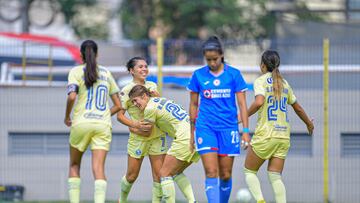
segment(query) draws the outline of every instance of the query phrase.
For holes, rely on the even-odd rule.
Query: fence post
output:
[[[51,86],[53,78],[53,72],[52,74],[53,65],[52,52],[53,46],[51,45],[49,45],[49,50],[48,65],[49,69],[48,78],[48,82],[49,86]]]
[[[23,46],[22,61],[22,85],[25,85],[26,79],[26,71],[25,73],[26,66],[26,62],[27,64],[26,59],[26,41],[23,42]]]
[[[329,128],[328,124],[329,118],[328,119],[329,113],[329,108],[328,110],[329,102],[329,49],[329,40],[330,39],[327,38],[323,39],[323,63],[324,67],[323,76],[323,92],[324,111],[324,124],[323,122],[324,139],[323,164],[324,175],[323,176],[323,194],[324,202],[327,203],[329,202],[329,162],[328,155],[329,149],[328,151],[329,143]]]
[[[163,82],[162,65],[163,67],[163,57],[164,53],[163,48],[163,40],[160,36],[158,39],[157,37],[157,67],[158,65],[157,74],[157,79],[158,91],[160,95],[161,96],[162,96]]]

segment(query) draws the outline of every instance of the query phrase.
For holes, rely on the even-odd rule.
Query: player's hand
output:
[[[150,91],[151,98],[152,97],[160,97],[160,95],[157,91],[154,90]]]
[[[249,133],[243,133],[241,139],[241,147],[245,150],[247,149],[250,144],[250,137]]]
[[[307,127],[309,135],[313,135],[314,125],[313,123],[314,119],[311,119],[310,123],[306,125],[308,126]]]
[[[147,131],[151,130],[152,125],[151,124],[150,122],[142,121],[134,121],[133,128],[135,128],[146,132]]]
[[[67,118],[67,116],[64,120],[65,125],[69,127],[71,127],[72,122],[70,117]]]
[[[152,124],[149,122],[143,121],[138,122],[140,123],[140,128],[138,128],[142,131],[146,132],[151,130],[152,128]]]

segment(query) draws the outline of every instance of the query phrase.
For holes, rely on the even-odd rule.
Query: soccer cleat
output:
[[[258,203],[266,203],[265,200],[260,200],[258,201],[256,202]]]

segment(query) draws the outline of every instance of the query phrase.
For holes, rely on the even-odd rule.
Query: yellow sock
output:
[[[245,179],[249,189],[255,200],[259,202],[264,201],[263,195],[261,189],[259,180],[257,176],[257,171],[253,171],[246,168],[244,168]]]
[[[161,184],[157,182],[153,182],[152,195],[152,203],[160,203],[162,198],[162,193]]]
[[[190,182],[188,178],[182,173],[178,174],[173,177],[174,182],[176,182],[176,183],[189,203],[191,203],[195,202],[195,199],[192,187]]]
[[[68,178],[68,187],[69,197],[70,203],[79,203],[80,201],[80,189],[81,179],[78,177],[70,177],[72,178]]]
[[[166,203],[175,203],[175,189],[174,182],[172,177],[162,177],[161,180],[161,186],[163,194],[164,199]]]
[[[286,203],[286,190],[281,178],[281,174],[276,172],[272,172],[268,171],[268,177],[273,189],[274,194],[276,202],[277,203]]]
[[[101,179],[96,179],[94,185],[94,203],[105,203],[106,195],[107,183],[106,181]]]
[[[130,191],[133,184],[128,182],[125,176],[124,175],[121,181],[121,189],[119,202],[122,203],[127,203],[127,201],[128,195]]]

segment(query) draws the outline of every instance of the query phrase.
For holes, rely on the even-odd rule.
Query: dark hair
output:
[[[130,72],[130,69],[133,69],[139,60],[143,60],[143,61],[147,62],[145,58],[138,56],[132,58],[127,62],[126,66],[128,71]]]
[[[145,94],[150,97],[151,95],[150,91],[144,86],[142,85],[135,85],[130,91],[128,95],[130,99],[131,98],[137,97],[139,96],[143,96],[141,95]]]
[[[85,40],[81,45],[80,52],[81,50],[82,58],[83,62],[86,63],[86,67],[84,77],[85,75],[85,84],[87,88],[88,88],[92,87],[95,82],[96,82],[98,77],[97,66],[96,58],[98,49],[97,44],[92,40]]]
[[[266,67],[268,72],[271,72],[272,74],[273,86],[274,94],[277,100],[279,100],[281,97],[281,93],[283,89],[283,78],[279,71],[280,61],[280,57],[277,51],[271,50],[267,50],[262,54],[261,61]]]
[[[222,54],[224,53],[222,44],[220,40],[217,36],[211,36],[206,40],[202,46],[203,55],[204,55],[206,51],[216,51],[220,54]],[[224,64],[224,57],[222,57],[222,61]]]

